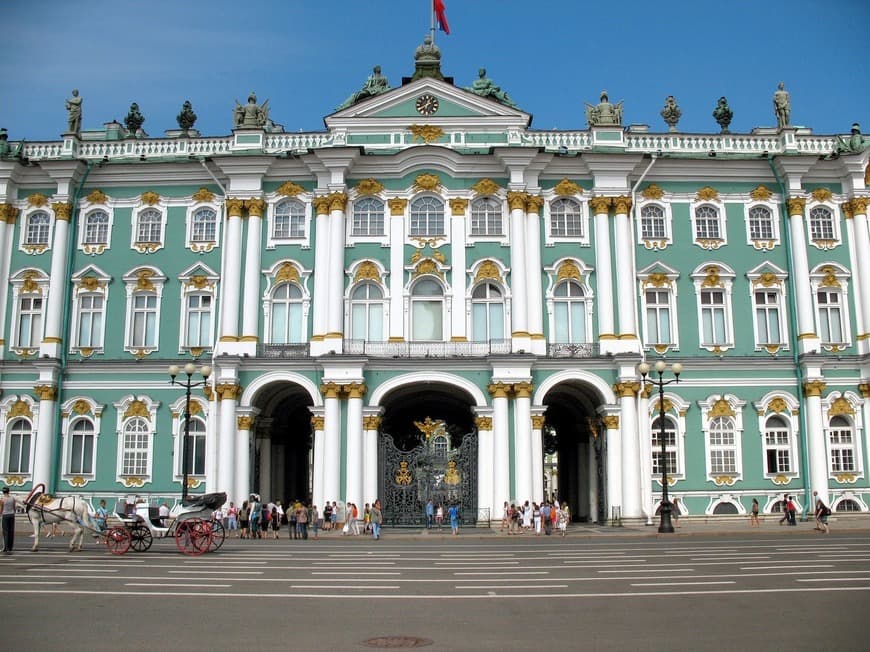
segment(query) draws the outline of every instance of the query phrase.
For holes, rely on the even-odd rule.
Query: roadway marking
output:
[[[64,568],[62,571],[76,573],[74,572],[91,573],[117,573],[118,571],[114,569],[92,569],[88,568],[78,569]],[[26,570],[33,572],[44,572],[58,567],[56,566],[44,566],[46,567],[29,568]]]
[[[4,585],[9,584],[13,585],[15,584],[38,585],[63,585],[68,583],[64,581],[44,581],[22,580],[17,581],[13,580],[9,580],[7,581],[0,581],[0,584]]]
[[[690,572],[694,571],[694,568],[668,568],[662,569],[651,568],[645,569],[647,573],[648,572]],[[635,573],[639,572],[639,570],[598,570],[597,573]]]
[[[800,568],[800,566],[788,565],[782,565],[780,566],[763,566],[745,567],[741,567],[740,570],[762,570],[779,569],[783,569]],[[814,564],[814,568],[831,568],[835,565],[831,564]]]
[[[124,586],[151,587],[165,587],[198,588],[229,588],[232,584],[202,584],[180,583],[125,583]]]
[[[179,574],[215,574],[238,575],[262,575],[264,571],[238,571],[232,570],[228,571],[224,570],[199,570],[185,569],[183,570],[169,570],[168,573]]]
[[[520,587],[508,587],[510,588],[533,589],[565,588],[569,586],[565,584],[543,584],[541,585],[531,585]],[[480,590],[503,589],[507,587],[501,586],[464,586],[456,585],[454,589],[473,590]],[[491,595],[495,595],[493,592]]]
[[[289,588],[294,589],[347,589],[360,590],[364,589],[369,590],[397,590],[401,587],[397,585],[394,586],[384,585],[371,586],[367,585],[359,586],[353,586],[349,585],[345,586],[339,585],[325,585],[321,586],[308,584],[297,585],[292,583]]]
[[[510,570],[512,571],[498,572],[487,572],[483,571],[479,572],[455,572],[454,575],[512,575],[510,576],[519,575],[545,575],[550,573],[547,571],[520,571]]]
[[[821,582],[844,581],[870,581],[870,577],[833,577],[829,578],[819,578],[797,579],[796,582]]]
[[[399,575],[402,573],[396,572],[383,572],[353,571],[353,575],[365,575],[369,576],[376,575]],[[348,572],[332,571],[312,571],[312,575],[346,575]]]
[[[632,583],[631,586],[677,586],[700,585],[711,585],[734,584],[737,582],[733,581],[699,581],[697,582],[662,582],[640,583]]]

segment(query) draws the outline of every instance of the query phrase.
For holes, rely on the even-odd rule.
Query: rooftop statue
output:
[[[508,106],[516,108],[516,104],[509,98],[508,94],[500,89],[500,87],[496,86],[490,78],[486,77],[486,68],[479,68],[479,78],[473,82],[472,86],[465,89],[482,97],[488,97]]]
[[[837,153],[842,154],[854,154],[863,152],[870,144],[862,135],[859,123],[853,123],[851,130],[851,135],[848,141],[838,136]]]
[[[589,126],[595,126],[608,125],[621,126],[623,117],[623,100],[614,105],[609,102],[607,92],[602,90],[599,104],[594,106],[586,102],[586,118]]]
[[[432,37],[430,35],[426,35],[421,45],[416,48],[414,56],[415,61],[440,61],[441,57],[441,52],[437,45],[433,43]]]
[[[77,89],[73,89],[71,98],[67,99],[65,103],[65,107],[68,112],[68,124],[67,133],[78,135],[81,129],[82,115],[82,100]]]
[[[783,82],[779,82],[778,89],[774,94],[773,98],[773,102],[778,128],[788,127],[790,124],[790,98],[789,93],[785,91]]]
[[[237,101],[233,112],[234,120],[234,127],[263,127],[267,124],[268,118],[268,99],[261,105],[257,105],[257,98],[256,94],[252,92],[248,97],[247,104],[243,106]]]
[[[677,132],[677,124],[682,114],[677,104],[674,96],[671,95],[666,98],[664,107],[660,112],[660,114],[669,128],[669,132]]]
[[[197,115],[193,111],[191,102],[188,99],[183,105],[180,113],[176,118],[180,129],[182,129],[185,133],[192,129],[197,119]]]
[[[361,100],[376,96],[387,91],[391,88],[387,79],[382,75],[380,65],[374,66],[372,74],[368,77],[362,88],[358,91],[354,93],[336,109],[339,110],[346,108]]]
[[[412,81],[422,78],[428,77],[435,78],[440,80],[444,79],[440,69],[441,51],[435,43],[430,35],[426,35],[421,45],[416,48],[414,56],[415,62],[415,71],[412,77]]]
[[[134,102],[131,105],[128,113],[124,120],[125,127],[131,136],[135,136],[140,130],[145,120],[144,116],[140,112],[138,104]]]
[[[733,117],[733,113],[728,105],[727,100],[724,96],[719,98],[717,105],[712,113],[714,118],[720,127],[722,134],[730,134],[729,126]]]

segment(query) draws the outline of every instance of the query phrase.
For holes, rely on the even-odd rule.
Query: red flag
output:
[[[439,29],[449,35],[450,30],[446,17],[444,0],[434,0],[433,5],[434,10]]]

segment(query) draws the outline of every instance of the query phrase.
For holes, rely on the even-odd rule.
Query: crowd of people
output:
[[[561,536],[565,536],[571,517],[567,502],[560,503],[554,499],[547,499],[540,503],[527,501],[522,504],[509,503],[505,500],[500,531],[506,531],[510,535],[515,535],[534,532],[535,535],[550,535],[557,530]]]

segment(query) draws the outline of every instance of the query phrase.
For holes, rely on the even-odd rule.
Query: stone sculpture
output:
[[[72,97],[66,100],[65,105],[68,115],[68,126],[67,133],[77,135],[80,133],[82,120],[82,100],[77,89],[72,89]]]
[[[507,93],[501,90],[491,79],[487,77],[485,68],[479,68],[479,78],[473,82],[472,86],[465,89],[482,97],[488,97],[508,106],[515,107],[516,105],[509,97]]]
[[[267,124],[268,118],[268,99],[261,105],[257,105],[257,98],[256,94],[252,92],[248,97],[247,105],[242,106],[237,100],[233,113],[235,127],[257,127],[262,128]]]
[[[671,95],[666,98],[664,107],[661,111],[660,114],[669,128],[669,132],[677,132],[677,124],[682,114],[673,95]]]
[[[586,118],[589,126],[597,126],[606,125],[621,126],[623,115],[623,100],[615,104],[610,104],[606,90],[601,92],[600,102],[594,106],[586,102]]]
[[[145,121],[144,116],[140,112],[138,104],[134,102],[131,105],[128,113],[124,120],[124,124],[127,131],[131,136],[135,136],[139,131]]]
[[[774,93],[773,100],[774,107],[778,128],[788,127],[790,124],[790,98],[789,93],[785,91],[783,82],[779,82],[777,91]]]
[[[720,97],[716,106],[712,114],[717,123],[719,124],[722,134],[730,134],[729,126],[733,117],[733,113],[729,106],[726,97]]]
[[[191,102],[188,100],[183,103],[181,111],[176,119],[180,129],[186,133],[191,129],[192,129],[197,119],[197,115],[193,111]]]
[[[369,76],[361,89],[353,94],[339,106],[337,110],[341,110],[350,106],[361,100],[376,96],[390,90],[390,85],[386,77],[382,75],[380,65],[374,66],[372,74]]]

